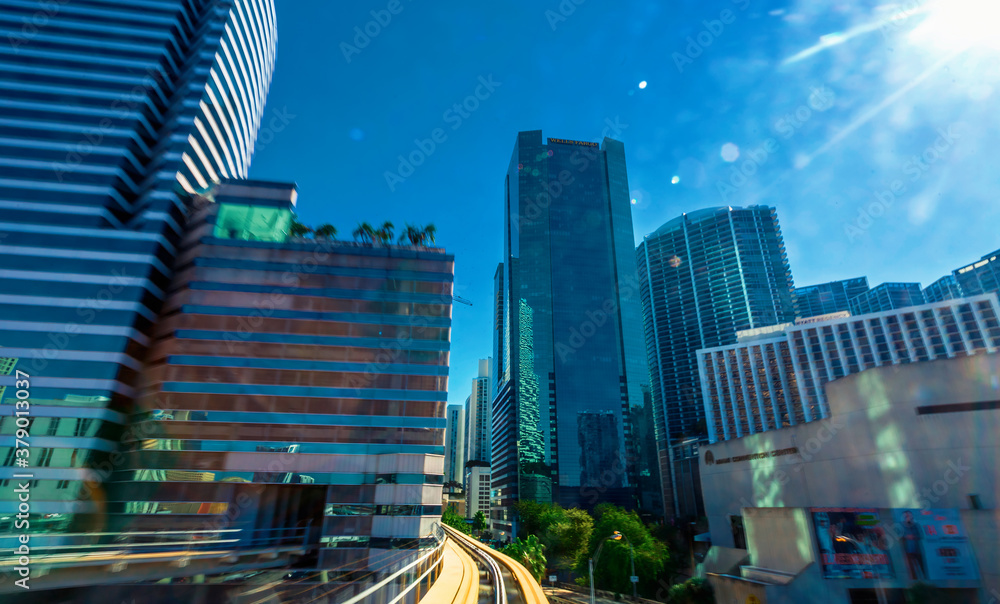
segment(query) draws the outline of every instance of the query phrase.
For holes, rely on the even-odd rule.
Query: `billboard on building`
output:
[[[912,580],[947,580],[951,579],[970,580],[978,579],[978,574],[967,535],[964,530],[958,511],[954,509],[897,509],[893,511],[895,523],[893,532],[900,543],[909,576]]]
[[[811,508],[818,546],[820,562],[824,578],[895,578],[887,546],[884,530],[880,523],[878,510],[874,508]]]

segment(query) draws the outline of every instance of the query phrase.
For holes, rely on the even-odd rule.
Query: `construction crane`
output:
[[[472,306],[473,304],[472,302],[466,299],[456,295],[453,295],[453,301],[461,303],[465,305]]]

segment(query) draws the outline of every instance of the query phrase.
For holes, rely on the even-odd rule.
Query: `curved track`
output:
[[[442,525],[450,539],[463,549],[466,556],[474,556],[486,570],[485,577],[489,583],[480,590],[481,597],[477,600],[481,604],[549,604],[541,588],[524,566],[512,559],[447,526]],[[470,600],[455,599],[454,602],[465,602]]]

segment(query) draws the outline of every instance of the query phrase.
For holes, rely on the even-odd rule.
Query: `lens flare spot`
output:
[[[680,181],[680,177],[675,175],[675,176],[672,177],[671,182],[673,184],[678,184]]]
[[[673,268],[678,268],[681,264],[681,260],[678,256],[674,255],[668,261],[669,265]]]
[[[727,162],[734,162],[740,157],[740,151],[738,146],[730,142],[726,142],[721,148],[720,154],[722,159]]]
[[[645,89],[647,86],[647,82],[644,80],[638,84],[638,87],[641,89]]]

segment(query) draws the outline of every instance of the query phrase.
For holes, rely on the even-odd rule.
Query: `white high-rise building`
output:
[[[466,459],[465,452],[465,406],[458,404],[448,405],[447,412],[447,419],[445,437],[445,456],[444,479],[445,483],[454,482],[464,485],[464,468]]]
[[[823,385],[836,379],[872,368],[997,352],[1000,348],[1000,306],[996,293],[986,294],[856,316],[830,315],[740,332],[737,344],[699,350],[697,354],[709,439],[713,443],[830,417]]]
[[[465,415],[466,427],[465,432],[467,461],[481,461],[489,464],[491,460],[491,408],[493,393],[489,377],[492,358],[479,359],[479,368],[477,376],[472,381],[470,396],[467,400],[467,407]]]

